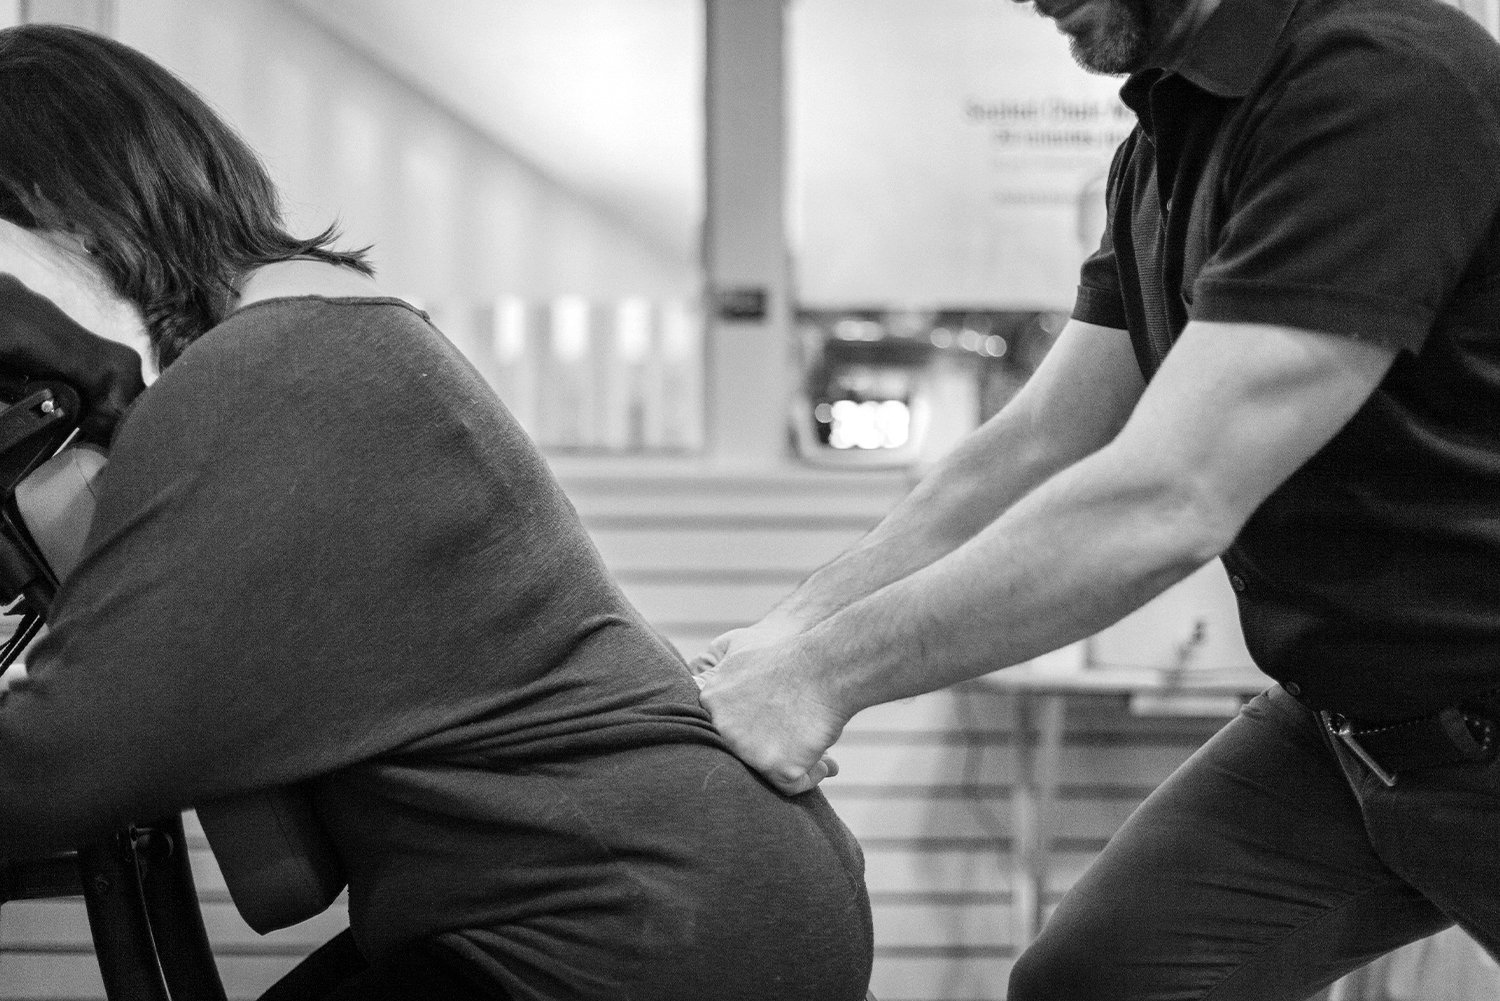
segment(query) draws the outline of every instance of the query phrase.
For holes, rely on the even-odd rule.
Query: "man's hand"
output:
[[[837,774],[838,766],[826,753],[839,736],[852,713],[842,711],[820,683],[817,667],[805,659],[795,635],[766,639],[774,629],[759,625],[721,635],[708,652],[694,661],[695,678],[701,689],[700,699],[732,751],[787,796],[813,790],[824,778]]]
[[[716,666],[730,651],[743,647],[758,646],[791,638],[801,631],[800,624],[792,617],[777,611],[773,611],[752,625],[727,631],[714,639],[708,648],[693,658],[688,664],[692,674],[697,678]]]

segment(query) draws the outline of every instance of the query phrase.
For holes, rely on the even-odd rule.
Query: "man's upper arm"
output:
[[[1155,468],[1187,489],[1210,533],[1226,546],[1262,501],[1343,428],[1376,389],[1394,360],[1398,349],[1388,344],[1308,330],[1262,324],[1195,321],[1189,324],[1158,371],[1115,445],[1126,462]]]

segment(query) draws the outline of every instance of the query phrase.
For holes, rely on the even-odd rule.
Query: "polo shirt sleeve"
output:
[[[1436,56],[1431,49],[1347,27],[1329,31],[1288,60],[1254,108],[1226,174],[1227,217],[1222,241],[1193,284],[1193,319],[1265,323],[1317,330],[1419,351],[1439,309],[1457,287],[1493,226],[1500,197],[1500,131],[1494,87],[1483,82],[1494,73],[1466,73],[1463,60]]]
[[[1105,214],[1105,227],[1099,247],[1082,264],[1072,317],[1080,321],[1117,329],[1127,329],[1128,325],[1113,242],[1112,219],[1119,197],[1121,167],[1126,159],[1128,146],[1135,140],[1132,135],[1116,151],[1109,173],[1105,193],[1108,204]]]

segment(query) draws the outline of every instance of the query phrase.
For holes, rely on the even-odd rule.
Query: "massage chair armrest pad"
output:
[[[97,504],[97,481],[107,462],[104,451],[85,444],[66,448],[39,466],[17,485],[14,494],[17,509],[25,526],[58,580],[66,578],[79,562]]]
[[[333,903],[347,882],[334,847],[317,817],[306,789],[291,787],[248,794],[201,804],[197,809],[198,818],[216,858],[234,904],[248,925],[261,935],[315,917]]]

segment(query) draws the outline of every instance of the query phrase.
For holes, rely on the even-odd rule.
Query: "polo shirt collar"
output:
[[[1232,99],[1246,97],[1264,70],[1291,15],[1301,0],[1221,0],[1179,57],[1166,67],[1145,69],[1131,76],[1120,91],[1124,102],[1145,119],[1147,95],[1155,82],[1166,75],[1176,74],[1209,94]]]
[[[1291,15],[1300,0],[1221,0],[1220,5],[1212,12],[1179,58],[1164,69],[1174,72],[1209,93],[1226,98],[1244,98],[1262,74]]]

